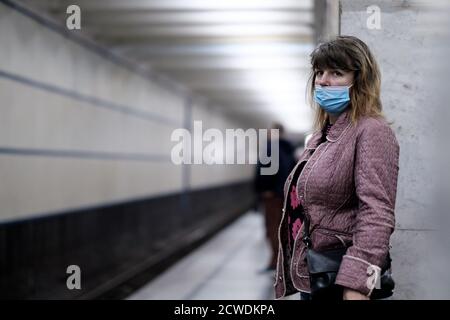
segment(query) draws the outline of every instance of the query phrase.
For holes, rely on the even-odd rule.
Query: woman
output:
[[[342,300],[358,300],[369,299],[375,283],[379,283],[370,270],[380,270],[387,258],[390,238],[395,226],[394,210],[395,206],[398,172],[399,146],[393,131],[383,117],[380,96],[380,72],[377,64],[367,45],[353,36],[339,36],[333,40],[319,45],[311,55],[312,72],[309,84],[312,104],[316,106],[316,131],[312,134],[296,166],[287,178],[284,188],[283,216],[279,228],[279,247],[275,288],[276,299],[301,291],[302,299],[308,299],[311,290],[309,273],[306,260],[306,246],[302,239],[305,234],[304,222],[308,222],[312,249],[319,252],[341,247],[347,248],[340,264],[335,283],[342,288]],[[380,272],[376,272],[375,276],[380,277]]]

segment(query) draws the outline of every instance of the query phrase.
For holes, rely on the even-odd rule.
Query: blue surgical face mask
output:
[[[325,86],[315,85],[314,96],[315,101],[319,104],[322,109],[328,113],[337,115],[341,113],[348,106],[350,102],[349,89],[352,86]]]

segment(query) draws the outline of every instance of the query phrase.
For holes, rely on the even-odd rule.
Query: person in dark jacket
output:
[[[263,203],[264,208],[266,235],[271,247],[271,258],[265,270],[275,270],[276,268],[278,249],[278,226],[281,220],[283,201],[283,190],[286,179],[295,165],[296,161],[294,157],[294,147],[289,141],[284,138],[284,128],[281,124],[275,123],[271,127],[278,130],[278,135],[268,135],[269,140],[267,144],[267,155],[271,158],[272,156],[271,143],[270,139],[277,139],[279,146],[278,171],[273,175],[262,175],[260,169],[265,166],[259,160],[256,167],[255,180],[255,191],[257,192],[259,201]]]

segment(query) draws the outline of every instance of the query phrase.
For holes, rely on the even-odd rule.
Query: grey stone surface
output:
[[[434,15],[421,4],[416,1],[388,1],[342,0],[341,34],[357,36],[369,45],[380,66],[382,74],[382,102],[388,120],[393,121],[393,126],[400,144],[400,166],[396,210],[397,229],[392,238],[392,254],[394,262],[394,272],[397,282],[397,290],[394,299],[417,299],[450,298],[450,282],[445,275],[445,268],[448,264],[445,236],[448,219],[446,214],[440,215],[435,205],[438,193],[437,182],[442,180],[443,170],[438,169],[436,161],[437,125],[439,118],[438,108],[440,104],[434,100],[435,94],[430,84],[433,79],[432,68],[432,54],[439,47],[432,47],[433,41],[430,30],[431,26],[435,26],[435,31],[443,30],[440,25],[435,25]],[[372,13],[367,13],[367,8],[375,4],[380,10],[380,29],[369,29],[367,22]],[[435,230],[445,230],[441,233]]]

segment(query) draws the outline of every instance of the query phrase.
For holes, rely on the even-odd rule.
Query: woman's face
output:
[[[354,71],[345,71],[338,69],[315,69],[315,85],[328,86],[349,86],[353,84],[354,78]]]

